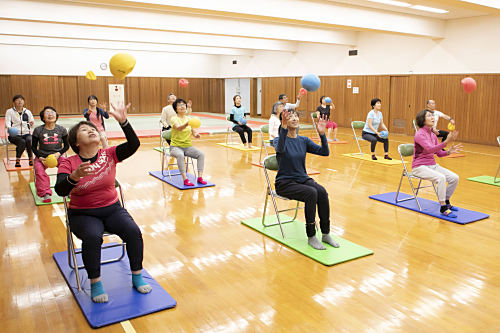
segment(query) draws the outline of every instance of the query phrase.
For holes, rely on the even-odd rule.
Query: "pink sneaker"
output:
[[[51,202],[51,198],[50,195],[49,196],[48,194],[43,197],[43,202],[45,203],[49,203]]]
[[[184,181],[184,185],[187,186],[194,186],[194,184],[189,181],[190,180],[186,178]]]
[[[197,182],[198,183],[204,185],[208,184],[206,183],[208,182],[204,181],[202,177],[198,177]]]

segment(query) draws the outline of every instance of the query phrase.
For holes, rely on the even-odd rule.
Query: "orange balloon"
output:
[[[186,79],[180,79],[179,82],[179,86],[182,87],[187,87],[189,83],[190,82]]]
[[[468,77],[461,80],[461,85],[462,83],[463,88],[466,93],[470,93],[474,91],[475,90],[477,86],[476,81],[472,78]]]

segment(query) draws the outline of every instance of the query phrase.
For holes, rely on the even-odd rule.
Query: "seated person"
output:
[[[391,160],[393,159],[388,156],[389,140],[386,138],[382,138],[380,133],[378,130],[379,124],[383,130],[388,131],[383,121],[383,117],[381,111],[381,100],[377,98],[371,99],[372,110],[368,113],[365,125],[362,132],[362,138],[367,141],[371,141],[371,150],[372,160],[377,160],[375,149],[377,142],[384,142],[384,150],[385,154],[384,159]]]
[[[273,106],[270,118],[269,119],[269,137],[272,145],[274,140],[274,139],[278,137],[279,135],[279,129],[281,121],[280,120],[280,116],[282,112],[284,109],[284,105],[280,102],[276,102]]]
[[[9,135],[8,140],[16,146],[16,158],[15,167],[21,167],[20,161],[25,148],[28,155],[29,161],[29,165],[33,166],[32,138],[30,130],[34,125],[34,118],[30,110],[24,108],[25,101],[23,95],[15,95],[13,98],[14,107],[7,110],[5,116],[5,125],[8,134],[10,128],[17,129],[18,135]]]
[[[236,94],[233,98],[234,105],[231,110],[230,115],[230,121],[234,123],[232,129],[234,131],[238,133],[240,137],[242,142],[246,148],[251,148],[252,138],[252,129],[246,125],[246,120],[245,115],[248,115],[250,113],[246,113],[245,107],[241,105],[241,96]],[[245,137],[244,133],[247,133],[248,139],[248,143]]]

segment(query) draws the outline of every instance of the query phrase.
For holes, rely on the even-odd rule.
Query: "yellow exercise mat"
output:
[[[381,164],[392,165],[398,165],[402,164],[401,160],[399,159],[387,160],[382,156],[377,156],[377,160],[372,160],[371,155],[369,154],[364,154],[362,155],[358,153],[347,153],[341,155],[345,156],[355,158],[372,162]]]
[[[221,145],[222,146],[239,150],[244,151],[258,151],[262,148],[258,147],[254,147],[249,149],[244,147],[245,146],[241,143],[230,144],[222,143],[217,143],[217,145]]]

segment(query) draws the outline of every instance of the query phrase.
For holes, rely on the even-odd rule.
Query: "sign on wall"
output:
[[[125,103],[124,94],[124,84],[110,84],[109,87],[109,97],[110,107],[111,109],[111,104],[114,104],[116,106],[120,104],[124,104]]]

